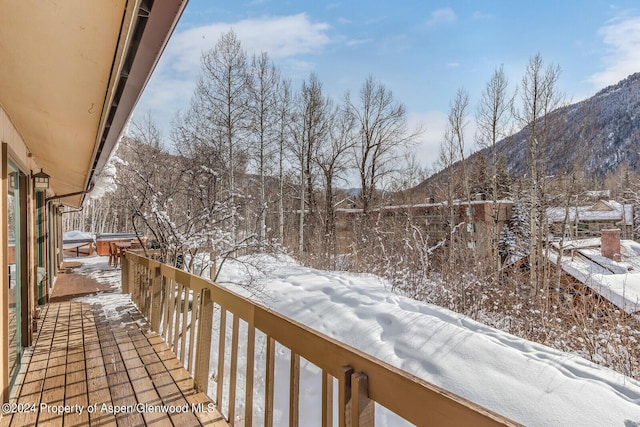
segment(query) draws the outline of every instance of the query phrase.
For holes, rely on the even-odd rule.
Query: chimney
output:
[[[602,256],[606,257],[615,261],[621,261],[621,229],[602,229],[601,232],[601,252]]]

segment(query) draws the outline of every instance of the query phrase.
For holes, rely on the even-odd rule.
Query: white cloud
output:
[[[249,55],[266,51],[273,58],[283,58],[320,51],[331,41],[327,33],[330,27],[327,23],[312,23],[305,13],[295,15],[275,17],[266,17],[254,19],[246,19],[233,23],[216,23],[192,28],[179,32],[173,36],[164,55],[168,56],[173,63],[176,70],[187,70],[200,65],[200,57],[202,52],[212,48],[222,34],[232,29],[241,41],[243,47]]]
[[[213,48],[221,35],[233,29],[249,56],[265,51],[282,66],[288,67],[286,75],[301,73],[307,74],[311,66],[298,56],[320,51],[331,42],[328,32],[330,28],[328,24],[320,22],[311,22],[305,13],[294,15],[246,19],[236,22],[210,24],[176,31],[170,40],[151,79],[148,84],[136,110],[135,116],[139,117],[149,111],[166,133],[176,110],[185,110],[188,106],[200,72],[200,60],[202,52]]]
[[[366,38],[364,39],[356,39],[348,40],[346,43],[347,46],[355,46],[372,43],[374,40],[371,38]]]
[[[451,69],[454,68],[458,68],[460,65],[460,63],[456,62],[446,63],[446,67]]]
[[[457,18],[455,12],[450,8],[441,8],[443,9],[438,9],[432,12],[430,17],[427,22],[427,26],[431,26],[430,27],[454,22]]]
[[[448,121],[447,113],[440,111],[431,111],[423,113],[409,112],[407,120],[409,131],[421,126],[423,132],[419,138],[416,147],[417,158],[421,164],[435,171],[441,169],[437,165],[440,147]],[[465,156],[468,156],[479,149],[474,141],[477,130],[477,124],[472,114],[467,116],[467,123],[465,127]]]
[[[409,132],[417,128],[421,128],[423,132],[418,139],[418,143],[416,147],[417,158],[423,166],[433,168],[434,164],[437,160],[440,145],[447,123],[447,115],[439,111],[432,111],[423,113],[411,112],[408,114],[407,121]]]
[[[608,52],[603,58],[605,69],[592,75],[589,80],[599,89],[617,82],[636,72],[640,71],[640,15],[635,17],[619,18],[610,21],[604,26],[599,29],[598,35],[602,37],[604,43],[609,46]]]

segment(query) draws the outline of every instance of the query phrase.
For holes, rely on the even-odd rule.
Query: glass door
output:
[[[19,370],[22,350],[22,319],[21,288],[22,284],[21,247],[21,221],[25,220],[20,214],[21,198],[20,179],[20,171],[9,161],[8,166],[8,185],[7,206],[8,228],[8,300],[9,308],[8,313],[9,335],[9,370],[10,386],[12,387]]]
[[[42,190],[35,190],[36,214],[36,244],[37,278],[37,303],[41,305],[45,304],[46,290],[46,264],[45,260],[46,248],[45,244],[46,240],[46,231],[45,192]]]

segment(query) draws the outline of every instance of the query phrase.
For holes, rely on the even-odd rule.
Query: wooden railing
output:
[[[150,322],[152,328],[162,336],[193,377],[196,389],[209,394],[208,385],[210,362],[216,363],[216,386],[214,402],[230,421],[241,419],[244,426],[254,425],[254,384],[257,377],[264,378],[264,426],[273,426],[276,376],[276,343],[290,350],[289,383],[288,426],[298,426],[300,421],[309,422],[308,414],[300,414],[300,367],[302,358],[321,369],[322,395],[318,403],[322,426],[332,426],[336,417],[339,426],[374,426],[374,404],[381,405],[413,424],[435,426],[479,426],[516,425],[516,423],[349,346],[337,341],[213,283],[208,280],[133,253],[128,251],[122,265],[122,279],[123,293],[130,293],[133,301]],[[266,363],[263,371],[256,376],[257,332],[266,342]],[[236,396],[239,377],[244,377],[244,396]],[[247,358],[239,376],[239,351]],[[217,360],[211,361],[212,343],[217,347]],[[242,415],[237,412],[238,406],[245,406]],[[216,328],[217,342],[211,343]],[[231,333],[230,348],[226,348]]]

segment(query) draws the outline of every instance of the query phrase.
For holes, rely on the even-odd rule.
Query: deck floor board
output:
[[[117,308],[117,316],[100,305],[74,301],[62,301],[49,304],[42,310],[33,346],[25,355],[13,402],[31,406],[36,410],[17,413],[0,418],[1,427],[41,425],[66,427],[75,426],[194,426],[203,425],[219,427],[229,426],[218,411],[209,411],[213,402],[203,393],[197,392],[193,387],[193,380],[159,336],[149,330],[148,324],[132,303]],[[143,410],[147,408],[190,408],[201,403],[204,412],[191,411],[171,413]],[[124,413],[113,414],[113,409],[126,409]]]

